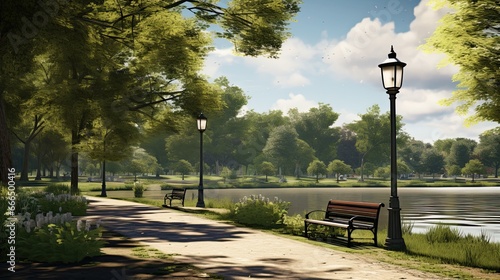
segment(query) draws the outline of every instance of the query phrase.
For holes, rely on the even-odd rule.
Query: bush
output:
[[[68,185],[60,184],[51,184],[46,187],[45,187],[44,191],[47,193],[51,193],[55,195],[64,194],[70,194],[70,188]]]
[[[302,236],[303,235],[304,227],[304,219],[301,215],[297,214],[298,215],[292,216],[285,215],[283,219],[284,228],[283,229],[283,233]]]
[[[248,198],[246,196],[233,206],[235,207],[230,210],[230,216],[237,222],[248,226],[267,227],[271,227],[283,222],[283,218],[287,213],[290,203],[281,201],[276,196],[273,201],[259,194],[258,196],[253,195]]]
[[[19,230],[18,237],[18,253],[20,258],[26,260],[34,262],[54,262],[73,263],[78,262],[87,257],[100,255],[100,248],[104,245],[104,241],[100,240],[102,233],[100,226],[91,230],[89,226],[83,227],[78,225],[82,224],[81,220],[77,222],[66,222],[59,224],[50,223],[39,227],[35,227],[33,230],[29,229],[33,222],[27,221],[29,227]]]
[[[69,212],[75,216],[82,216],[86,214],[87,204],[86,198],[82,196],[78,196],[67,194],[63,194],[55,195],[51,193],[37,200],[40,206],[40,211],[44,213],[52,212],[55,213],[60,213]]]
[[[143,184],[136,182],[135,182],[132,189],[133,189],[134,193],[134,197],[138,198],[142,198],[143,197],[143,193],[145,190],[145,188]]]

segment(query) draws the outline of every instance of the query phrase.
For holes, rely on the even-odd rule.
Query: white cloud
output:
[[[229,65],[233,63],[237,57],[234,54],[232,48],[226,48],[224,49],[216,49],[209,54],[205,60],[203,71],[204,74],[210,77],[215,77],[219,76],[218,72],[220,67],[223,65]]]
[[[377,66],[385,59],[390,50],[392,44],[399,59],[407,63],[404,82],[406,86],[419,88],[424,87],[453,89],[454,85],[451,81],[451,75],[458,70],[454,67],[447,67],[438,70],[437,65],[444,55],[423,53],[419,48],[436,28],[438,21],[446,11],[436,11],[427,5],[427,1],[422,1],[415,9],[415,20],[411,23],[409,32],[396,33],[394,22],[383,23],[377,18],[373,20],[365,18],[351,29],[343,40],[337,43],[333,43],[325,50],[324,61],[335,76],[354,77],[373,83],[380,84],[380,73]]]
[[[314,58],[320,54],[320,53],[316,47],[307,44],[297,38],[290,38],[284,42],[278,59],[262,57],[252,58],[254,57],[245,57],[244,59],[245,63],[253,67],[261,74],[272,77],[273,83],[277,86],[286,88],[289,87],[304,86],[310,84],[310,80],[307,76],[312,74],[316,68],[314,64],[318,60]]]
[[[296,94],[290,93],[289,95],[289,99],[278,99],[275,104],[270,108],[273,110],[280,110],[284,113],[287,114],[290,109],[297,108],[299,112],[305,112],[309,111],[310,108],[317,107],[318,103],[314,101],[310,100],[308,100],[301,94]]]

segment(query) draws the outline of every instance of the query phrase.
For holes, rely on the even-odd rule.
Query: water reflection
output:
[[[440,223],[456,227],[466,234],[480,235],[482,230],[491,236],[491,241],[500,242],[500,205],[498,201],[500,194],[500,187],[482,187],[456,188],[399,188],[398,192],[402,209],[401,213],[403,221],[414,223],[414,232],[423,232],[433,225]],[[387,206],[381,210],[381,218],[379,226],[383,228],[387,226],[387,210],[390,193],[390,188],[289,188],[285,189],[205,189],[205,198],[228,198],[235,202],[244,196],[261,194],[270,198],[276,197],[292,203],[288,214],[301,214],[314,209],[324,209],[329,199],[336,199],[360,201],[381,202]],[[145,196],[149,198],[162,199],[166,191],[146,191]],[[132,197],[132,191],[114,191],[107,194],[112,197]],[[196,198],[196,190],[188,190],[187,196]]]

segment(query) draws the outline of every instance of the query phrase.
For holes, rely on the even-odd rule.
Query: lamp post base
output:
[[[198,200],[196,206],[196,207],[205,208],[204,198],[204,194],[203,185],[200,185],[198,188]]]
[[[387,249],[391,250],[400,251],[406,250],[406,246],[404,240],[402,236],[401,221],[400,212],[401,210],[399,206],[399,199],[396,195],[396,197],[390,197],[390,205],[388,209],[389,214],[388,221],[388,235],[386,239],[385,245]]]

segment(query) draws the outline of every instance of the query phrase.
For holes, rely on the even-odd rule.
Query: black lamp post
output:
[[[204,200],[203,179],[203,164],[204,166],[203,159],[203,133],[206,129],[207,123],[207,119],[202,113],[198,116],[197,121],[197,128],[200,133],[200,177],[198,189],[198,200],[196,206],[197,207],[199,207],[204,208],[205,206]]]
[[[402,236],[399,198],[397,194],[397,165],[396,142],[396,104],[395,106],[396,95],[401,87],[403,79],[403,69],[407,64],[396,59],[396,54],[391,45],[391,53],[389,53],[388,58],[382,63],[378,65],[381,69],[381,72],[383,85],[389,95],[390,103],[391,145],[391,194],[388,211],[389,211],[388,234],[385,244],[386,247],[391,250],[405,250],[406,246]]]

